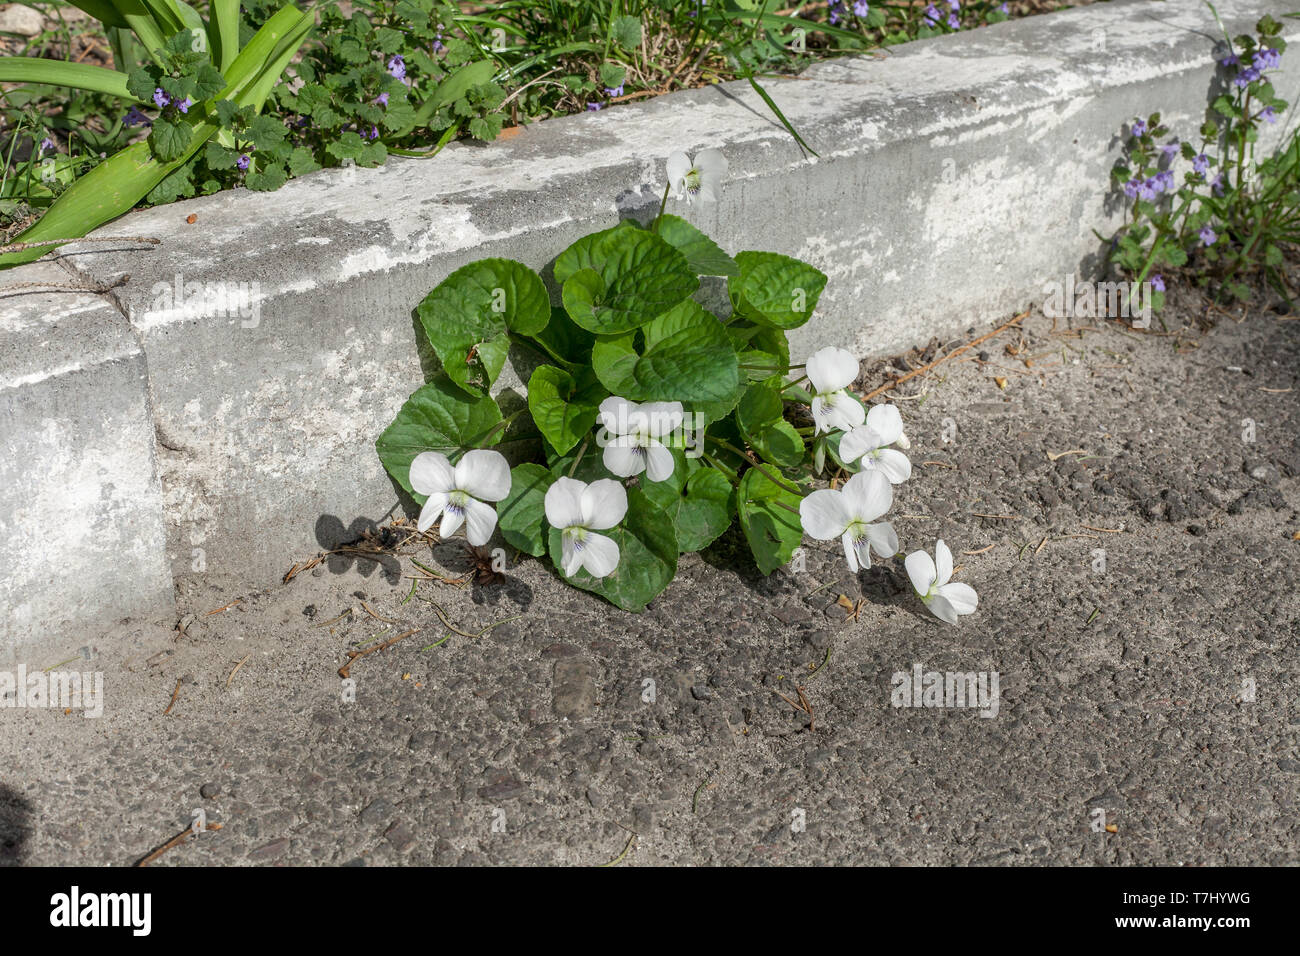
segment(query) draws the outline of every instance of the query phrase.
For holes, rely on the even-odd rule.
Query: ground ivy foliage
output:
[[[497,534],[513,549],[550,561],[565,580],[626,610],[640,610],[673,581],[680,555],[705,549],[737,523],[759,569],[767,575],[791,562],[806,535],[842,542],[852,568],[870,564],[870,546],[887,558],[898,546],[888,522],[874,523],[892,503],[891,485],[870,456],[845,463],[839,453],[842,432],[814,419],[813,402],[835,402],[833,420],[857,424],[854,446],[873,450],[903,438],[892,406],[865,407],[845,385],[856,375],[857,361],[843,349],[828,348],[792,367],[787,333],[810,320],[828,278],[808,262],[765,251],[741,251],[733,257],[693,224],[662,209],[647,226],[630,220],[578,239],[553,260],[551,290],[529,266],[504,258],[482,259],[452,272],[414,310],[442,369],[411,396],[376,443],[381,461],[398,484],[422,503],[411,484],[412,463],[420,456],[421,485],[451,490],[429,498],[424,512],[453,513],[478,488],[494,495]],[[677,179],[664,191],[688,202],[716,194],[727,165],[716,150],[676,158]],[[528,373],[526,401],[505,416],[492,396],[508,357]],[[463,469],[458,465],[472,449],[500,449],[511,462],[509,491],[498,492],[485,475],[505,473],[497,451],[479,451]],[[717,315],[701,304],[702,282],[727,292],[730,308]],[[929,579],[917,563],[922,598],[941,585],[942,567]],[[828,464],[835,471],[831,489],[815,490],[815,482]]]

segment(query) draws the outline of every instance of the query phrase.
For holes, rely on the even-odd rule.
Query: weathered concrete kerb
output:
[[[170,576],[224,575],[253,588],[277,580],[291,558],[345,541],[399,500],[373,451],[373,440],[430,368],[411,310],[448,272],[480,256],[509,256],[542,270],[575,238],[628,216],[652,216],[662,189],[663,161],[671,150],[723,146],[732,168],[721,202],[684,213],[727,249],[769,249],[808,259],[831,276],[818,316],[794,337],[796,354],[830,342],[872,356],[1003,317],[1041,298],[1044,283],[1101,266],[1095,235],[1119,215],[1108,188],[1122,121],[1159,109],[1174,128],[1191,134],[1205,116],[1219,29],[1201,0],[1094,5],[895,48],[886,56],[845,58],[766,86],[820,158],[806,157],[746,83],[734,83],[661,97],[643,104],[543,123],[495,144],[451,146],[433,161],[395,159],[382,169],[333,171],[305,177],[272,194],[238,191],[136,213],[104,233],[161,237],[155,250],[80,248],[60,258],[65,273],[102,283],[129,272],[132,279],[105,298],[68,295],[6,299],[0,326],[0,414],[4,435],[0,600],[12,609],[0,631],[0,651],[33,645],[91,623],[166,607]],[[1282,0],[1243,0],[1222,11],[1231,34],[1291,10]],[[44,262],[8,277],[45,280],[53,266]],[[1294,101],[1294,79],[1282,73],[1278,93]]]

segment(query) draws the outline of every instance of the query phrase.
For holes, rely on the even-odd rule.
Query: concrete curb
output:
[[[1000,318],[1041,299],[1044,283],[1070,272],[1097,273],[1101,249],[1091,230],[1114,224],[1119,206],[1107,197],[1121,122],[1159,108],[1177,130],[1193,131],[1205,114],[1218,28],[1200,0],[1139,1],[1086,7],[894,48],[889,56],[828,62],[767,88],[822,158],[807,160],[746,83],[662,96],[644,104],[542,123],[498,144],[451,146],[434,161],[396,159],[383,169],[329,171],[293,182],[272,195],[237,191],[133,214],[103,233],[159,236],[163,245],[147,251],[84,246],[61,257],[70,272],[100,283],[130,272],[131,281],[95,305],[115,344],[77,337],[69,300],[9,299],[0,372],[8,461],[0,530],[11,529],[6,546],[36,559],[27,570],[6,567],[0,600],[31,609],[5,623],[0,648],[39,640],[72,625],[159,607],[159,529],[165,524],[170,575],[218,574],[250,587],[270,585],[293,559],[348,540],[399,500],[373,452],[373,441],[430,367],[410,311],[450,271],[480,256],[509,256],[542,270],[576,237],[630,215],[648,219],[658,206],[664,157],[673,149],[725,145],[732,171],[721,202],[684,213],[727,250],[768,249],[809,259],[831,276],[818,317],[793,337],[796,354],[833,342],[873,356]],[[118,453],[102,469],[106,497],[71,525],[54,492],[69,483],[88,435],[75,429],[40,445],[45,420],[81,422],[110,407],[118,438],[101,435]],[[1230,33],[1246,32],[1266,11],[1279,18],[1290,9],[1282,0],[1240,0],[1226,16]],[[81,353],[70,359],[43,345],[31,365],[37,336],[19,329],[43,323]],[[51,623],[47,588],[75,592],[77,609]],[[86,574],[102,561],[100,546],[120,555],[111,576]],[[34,543],[55,519],[64,530],[53,550]],[[1294,102],[1294,77],[1282,73],[1278,93]],[[37,396],[59,382],[61,402]],[[123,500],[127,487],[133,511],[127,528]]]

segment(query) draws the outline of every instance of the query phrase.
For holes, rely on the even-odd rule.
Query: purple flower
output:
[[[436,54],[445,50],[445,46],[442,41],[444,28],[442,24],[438,24],[437,33],[432,45],[432,51]]]
[[[999,6],[999,11],[1004,14],[1009,14],[1009,10],[1008,5],[1005,1]]]
[[[1270,106],[1265,108],[1260,112],[1259,117],[1263,119],[1270,124],[1276,123],[1277,119],[1274,108]]]
[[[147,116],[134,106],[132,106],[123,118],[122,123],[124,127],[129,127],[138,125],[151,126],[152,122]]]
[[[624,95],[624,85],[622,84],[614,88],[605,88],[604,92],[607,96],[616,97]]]
[[[387,107],[389,100],[389,95],[386,91],[378,95],[372,102],[373,104]]]
[[[864,0],[855,0],[853,7],[853,11],[856,17],[861,18],[867,17],[869,13],[869,4]]]
[[[950,7],[954,11],[958,11],[961,7],[960,0],[949,0]]]
[[[1146,134],[1147,130],[1147,125],[1145,121],[1141,119],[1135,119],[1131,126],[1131,136],[1140,137]]]
[[[1172,191],[1175,185],[1173,172],[1170,170],[1163,170],[1154,177],[1157,192]]]
[[[1206,224],[1199,232],[1199,236],[1204,246],[1212,246],[1217,240],[1217,236],[1210,226]]]
[[[1163,292],[1167,290],[1162,275],[1158,274],[1155,274],[1150,277],[1150,283],[1154,291]]]
[[[1205,175],[1209,167],[1208,157],[1203,152],[1194,158],[1192,164],[1194,172],[1201,175]]]
[[[1155,186],[1155,181],[1151,178],[1138,183],[1138,194],[1140,199],[1153,202],[1157,194]]]
[[[1161,147],[1161,151],[1165,158],[1169,158],[1175,155],[1179,150],[1179,141],[1175,139]]]
[[[1262,72],[1266,70],[1280,68],[1280,51],[1270,48],[1262,48],[1253,55],[1252,61],[1255,68]]]
[[[940,18],[940,14],[936,7],[931,2],[923,11],[923,16],[926,21],[926,25],[932,27],[937,25]]]
[[[1225,67],[1234,66],[1239,63],[1239,59],[1237,55],[1233,54],[1230,54],[1219,61],[1220,65]]]
[[[183,114],[187,114],[189,106],[193,105],[193,101],[188,97],[176,104],[179,110]]]
[[[241,154],[236,163],[237,168],[245,172],[249,167],[251,160],[247,154]]]
[[[1233,81],[1238,88],[1245,88],[1260,77],[1260,71],[1254,67],[1249,67],[1240,71]]]
[[[958,18],[955,14],[949,14],[947,21],[947,25],[952,29],[956,30],[960,29],[960,22]]]
[[[1137,197],[1139,188],[1139,181],[1135,179],[1124,182],[1123,190],[1125,194],[1129,199],[1133,199]]]
[[[152,98],[155,104],[160,108],[164,108],[171,102],[171,98],[160,88],[156,88]]]
[[[1222,195],[1224,191],[1223,177],[1223,173],[1219,172],[1216,176],[1210,183],[1210,184],[1216,195]]]
[[[602,107],[602,103],[592,102],[587,102],[587,111],[599,111]]]
[[[48,149],[54,149],[57,145],[54,140],[46,136],[41,142],[39,146],[40,153]]]
[[[390,75],[397,79],[402,80],[406,78],[406,69],[403,57],[399,54],[394,54],[387,63],[387,69]]]

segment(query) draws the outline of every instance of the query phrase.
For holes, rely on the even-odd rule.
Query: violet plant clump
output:
[[[1136,282],[1152,281],[1152,307],[1162,309],[1167,280],[1179,275],[1224,297],[1245,302],[1251,298],[1250,278],[1261,275],[1289,301],[1292,297],[1283,275],[1283,246],[1300,241],[1300,145],[1294,132],[1274,154],[1257,154],[1260,131],[1275,123],[1288,104],[1277,96],[1271,78],[1280,68],[1286,45],[1278,22],[1267,15],[1258,21],[1255,34],[1227,37],[1216,59],[1222,92],[1210,104],[1214,117],[1201,125],[1196,140],[1174,138],[1158,113],[1132,120],[1124,134],[1124,157],[1111,174],[1117,187],[1131,204],[1127,221],[1111,241],[1111,261]]]
[[[680,555],[705,549],[737,523],[757,566],[766,575],[790,564],[807,538],[836,543],[852,573],[899,554],[899,535],[887,517],[898,487],[912,476],[901,414],[892,404],[866,405],[853,389],[860,365],[851,352],[832,345],[793,365],[787,333],[809,322],[828,277],[808,263],[776,253],[746,250],[731,256],[685,218],[664,211],[672,195],[685,205],[721,200],[728,168],[721,149],[667,156],[663,197],[658,214],[647,224],[631,220],[578,239],[553,261],[554,299],[539,274],[516,260],[489,257],[457,269],[428,294],[414,312],[442,368],[412,394],[375,445],[388,474],[421,506],[418,528],[427,531],[440,519],[443,538],[465,527],[470,544],[484,545],[496,534],[517,551],[548,560],[566,581],[628,610],[640,610],[673,581]],[[939,571],[931,581],[909,574],[927,606],[950,624],[976,607],[973,588],[951,584],[939,542]],[[497,386],[509,356],[516,371],[529,369],[526,399]],[[725,286],[727,307],[715,313],[701,304],[702,281]]]

